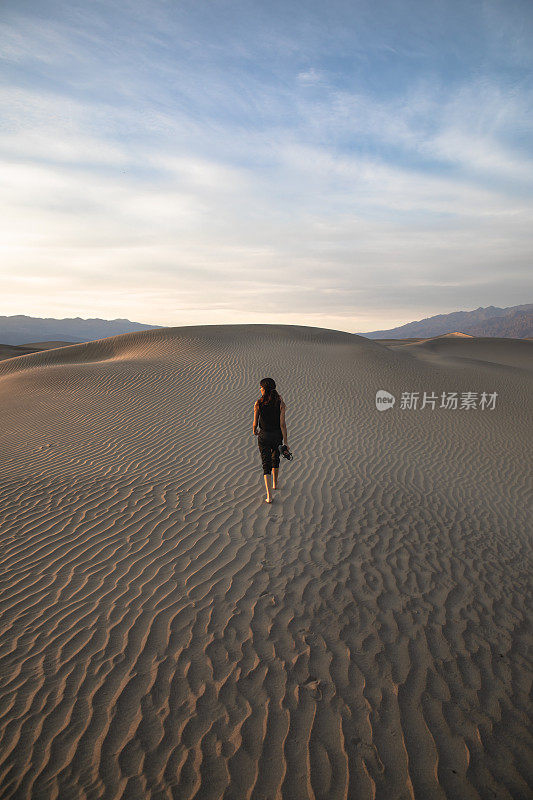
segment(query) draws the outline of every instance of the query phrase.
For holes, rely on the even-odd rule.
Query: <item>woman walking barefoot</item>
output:
[[[286,407],[282,397],[277,393],[275,381],[271,378],[265,378],[260,381],[261,396],[254,405],[253,433],[258,436],[258,446],[260,452],[267,495],[265,499],[267,503],[272,503],[271,489],[279,489],[278,474],[280,459],[279,446],[282,442],[287,445],[287,431],[285,419],[285,411]],[[271,486],[271,472],[273,481]]]

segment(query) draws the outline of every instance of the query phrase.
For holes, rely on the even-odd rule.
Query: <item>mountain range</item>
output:
[[[63,319],[45,318],[34,318],[23,314],[13,316],[0,316],[0,343],[8,345],[22,345],[30,342],[34,343],[43,341],[52,342],[82,343],[121,334],[163,327],[133,322],[127,319],[106,320],[97,318],[92,319],[72,318]]]
[[[447,314],[442,314],[411,322],[392,329],[367,332],[357,334],[372,339],[401,339],[417,337],[422,338],[433,337],[452,332],[459,332],[481,337],[522,338],[533,337],[533,303],[503,308],[491,306],[485,308],[480,307],[472,311],[459,311]]]
[[[533,337],[533,303],[502,308],[492,306],[478,308],[472,311],[460,311],[438,315],[411,322],[392,329],[358,333],[358,335],[373,339],[429,338],[452,332],[458,332],[480,337],[525,338]],[[0,343],[13,346],[28,345],[34,349],[39,349],[39,343],[47,342],[58,348],[63,343],[82,343],[121,334],[164,327],[133,322],[127,319],[106,320],[97,318],[92,319],[72,318],[63,319],[45,318],[35,318],[24,315],[0,316]]]

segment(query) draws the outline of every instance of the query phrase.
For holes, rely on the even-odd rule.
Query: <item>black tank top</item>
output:
[[[278,397],[275,402],[265,405],[259,403],[259,425],[261,430],[266,431],[281,431],[280,422],[280,401]]]

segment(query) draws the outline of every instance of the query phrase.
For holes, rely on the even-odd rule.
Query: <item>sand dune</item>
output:
[[[16,357],[30,353],[36,352],[39,348],[31,347],[10,345],[0,344],[0,360]]]
[[[474,337],[462,334],[447,334],[436,337],[398,346],[402,347],[402,351],[424,360],[435,361],[436,365],[444,366],[445,362],[452,365],[469,369],[471,366],[488,367],[496,365],[497,372],[501,366],[509,366],[531,371],[533,367],[533,342],[526,339],[519,339],[488,337]],[[391,349],[397,349],[393,345]]]
[[[528,354],[520,340],[443,340],[393,349],[356,335],[299,326],[234,325],[155,329],[18,357],[0,362],[0,631],[0,798],[213,798],[287,799],[530,798],[532,741],[527,716],[531,677],[529,616],[531,375],[523,366]],[[287,404],[288,438],[296,460],[280,465],[281,488],[270,506],[264,503],[260,459],[251,425],[259,379],[273,375]],[[495,409],[400,409],[401,392],[498,392]],[[395,408],[379,413],[374,403],[378,388],[397,396]],[[467,346],[468,369],[449,360]],[[430,350],[431,363],[404,351]]]
[[[53,349],[66,346],[72,344],[67,342],[51,342],[38,342],[19,345],[12,345],[0,344],[0,360],[16,357],[47,349]]]
[[[54,349],[72,345],[74,343],[66,341],[42,341],[38,342],[24,343],[23,347],[33,348],[37,350],[41,350]]]
[[[474,338],[471,334],[467,334],[462,332],[456,331],[452,332],[446,333],[434,338],[450,338],[455,337],[470,338]]]

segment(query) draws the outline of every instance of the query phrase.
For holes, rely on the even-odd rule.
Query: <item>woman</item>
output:
[[[258,435],[258,445],[260,451],[267,494],[265,502],[272,503],[271,488],[279,489],[278,472],[280,460],[279,445],[283,442],[287,446],[287,431],[285,419],[285,403],[277,391],[275,382],[271,377],[260,380],[260,385],[262,397],[256,401],[254,408],[253,431],[254,435]],[[271,487],[271,471],[273,475],[273,483]],[[258,423],[261,429],[258,433]]]

